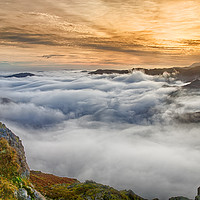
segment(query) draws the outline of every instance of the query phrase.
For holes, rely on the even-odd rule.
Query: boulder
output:
[[[23,188],[20,188],[17,192],[17,199],[20,200],[27,200],[28,199],[28,195],[27,191]]]

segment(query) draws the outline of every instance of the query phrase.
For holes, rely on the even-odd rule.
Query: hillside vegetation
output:
[[[26,178],[22,178],[19,172],[20,167],[18,163],[17,162],[17,154],[14,148],[11,147],[8,143],[6,139],[2,138],[0,140],[0,198],[5,200],[12,199],[17,199],[21,194],[17,191],[22,191],[26,190],[28,195],[33,198],[33,191],[31,191],[31,185],[28,179]]]
[[[76,200],[74,199],[81,200],[135,200],[142,200],[144,199],[140,197],[132,192],[131,190],[127,191],[119,191],[111,187],[104,185],[96,183],[93,181],[86,181],[83,183],[81,183],[74,179],[59,177],[49,174],[45,174],[41,172],[39,172],[31,171],[31,175],[30,178],[31,182],[35,185],[37,190],[39,191],[49,199],[63,199]]]

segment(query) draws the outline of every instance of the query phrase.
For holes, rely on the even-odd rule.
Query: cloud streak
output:
[[[49,59],[49,58],[56,57],[62,57],[66,55],[54,54],[56,55],[51,54],[49,55],[45,55],[41,56],[41,57]]]

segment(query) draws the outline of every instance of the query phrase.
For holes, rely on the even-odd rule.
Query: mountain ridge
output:
[[[90,75],[94,75],[111,74],[127,74],[131,73],[135,71],[140,71],[148,75],[154,76],[159,75],[163,75],[167,74],[167,75],[180,80],[185,81],[183,82],[192,81],[200,78],[200,63],[194,63],[190,66],[186,67],[180,67],[162,68],[155,68],[151,69],[145,68],[133,68],[129,70],[120,70],[102,69],[98,69],[89,73]]]

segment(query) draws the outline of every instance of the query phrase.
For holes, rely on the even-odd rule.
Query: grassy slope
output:
[[[31,181],[36,187],[36,189],[49,199],[53,199],[82,200],[86,199],[89,200],[94,200],[98,199],[107,200],[140,200],[144,199],[142,198],[130,191],[118,191],[111,187],[96,183],[92,181],[87,181],[83,183],[81,183],[74,179],[65,178],[59,177],[49,174],[45,174],[41,172],[39,172],[31,171],[31,175],[30,177]]]

